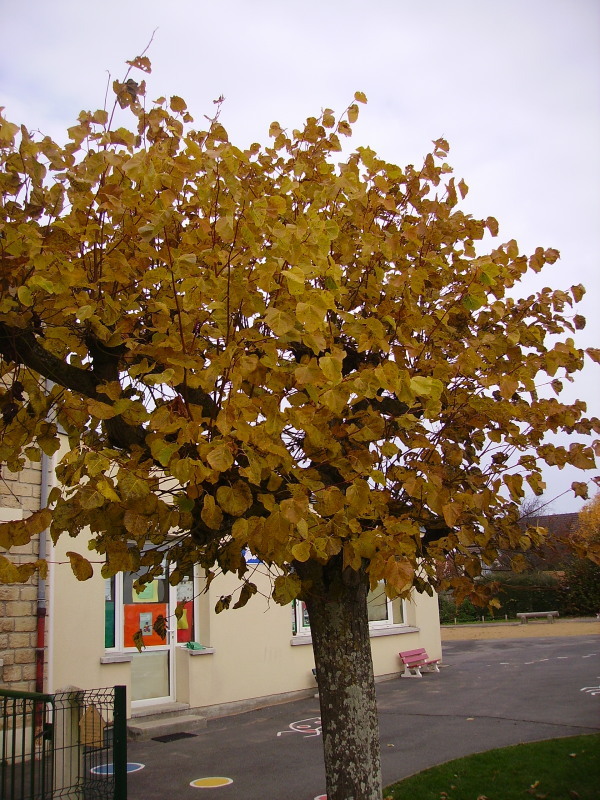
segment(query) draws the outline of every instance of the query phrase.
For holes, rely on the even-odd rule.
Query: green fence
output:
[[[74,689],[54,694],[27,693],[0,689],[0,795],[3,800],[53,800],[60,798],[71,800],[127,800],[126,767],[126,701],[125,686],[91,690]]]

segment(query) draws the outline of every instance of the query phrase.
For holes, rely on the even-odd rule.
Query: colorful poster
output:
[[[183,612],[181,617],[177,622],[177,643],[186,643],[192,640],[194,636],[194,605],[192,600],[181,604],[183,607]]]
[[[152,612],[144,612],[139,614],[139,628],[142,632],[142,636],[151,636],[153,632],[152,625]]]
[[[135,602],[135,604],[124,604],[124,647],[136,647],[132,637],[137,631],[142,630],[144,638],[144,645],[148,647],[157,646],[163,646],[167,644],[167,639],[160,636],[154,631],[153,627],[157,619],[161,615],[167,617],[167,603],[148,603],[144,605]],[[150,633],[144,633],[144,628],[149,629]]]
[[[137,593],[134,587],[132,590],[132,601],[135,603],[154,603],[158,601],[158,582],[155,580],[145,586],[141,592]]]

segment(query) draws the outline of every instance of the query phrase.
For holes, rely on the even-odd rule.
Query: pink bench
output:
[[[428,671],[439,672],[438,662],[442,659],[430,659],[427,654],[425,648],[421,648],[413,650],[400,652],[399,656],[404,667],[404,671],[400,677],[422,677],[421,669],[424,668]]]

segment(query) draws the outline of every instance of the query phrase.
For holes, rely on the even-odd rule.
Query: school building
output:
[[[314,666],[309,623],[303,603],[282,607],[268,600],[270,582],[257,563],[258,594],[243,608],[215,614],[214,607],[220,596],[232,594],[240,583],[234,575],[217,577],[206,591],[202,569],[189,573],[177,586],[171,587],[165,576],[150,583],[140,595],[132,588],[136,575],[122,573],[107,581],[100,576],[100,563],[91,579],[81,583],[73,576],[66,551],[87,552],[87,542],[63,535],[55,547],[44,533],[25,546],[11,549],[11,558],[29,561],[46,556],[50,566],[46,580],[33,579],[25,584],[0,584],[0,685],[5,688],[52,693],[70,687],[89,689],[124,684],[127,688],[129,717],[188,707],[210,716],[308,695],[315,692]],[[388,601],[381,588],[368,596],[374,670],[377,677],[400,675],[399,651],[424,647],[432,658],[442,657],[437,598],[416,594],[407,601]],[[41,463],[31,463],[18,475],[3,469],[0,481],[0,521],[21,519],[43,505],[54,480],[52,460],[44,456]],[[165,639],[154,633],[153,624],[160,614],[167,620],[168,628]],[[144,647],[141,653],[136,649],[132,635],[141,629]],[[178,603],[185,610],[179,620],[173,615]]]

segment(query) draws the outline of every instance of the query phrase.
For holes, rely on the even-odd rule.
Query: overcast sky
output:
[[[148,97],[183,95],[199,127],[214,112],[213,99],[225,95],[221,120],[238,146],[265,141],[271,120],[294,128],[326,106],[342,112],[359,89],[368,96],[351,144],[369,145],[385,158],[398,164],[420,163],[434,139],[444,136],[451,143],[450,163],[471,189],[462,208],[476,216],[494,215],[500,222],[500,241],[515,238],[527,254],[538,245],[560,249],[562,259],[524,287],[525,292],[547,285],[560,289],[583,282],[589,293],[577,310],[588,318],[588,326],[575,339],[580,347],[600,346],[599,257],[600,207],[600,2],[593,0],[304,0],[300,3],[283,0],[137,0],[104,0],[100,4],[76,0],[0,0],[3,39],[0,51],[0,103],[9,119],[65,141],[64,132],[81,110],[103,107],[108,77],[123,77],[126,61],[141,53],[157,29],[149,53],[154,71],[148,79]],[[599,368],[590,363],[567,398],[587,400],[589,412],[600,416]],[[583,473],[549,470],[547,498],[560,494]],[[551,504],[554,512],[577,510],[581,504],[567,495]]]

